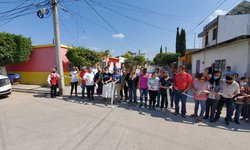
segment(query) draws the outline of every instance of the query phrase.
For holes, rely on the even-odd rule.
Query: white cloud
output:
[[[226,11],[222,10],[215,10],[213,14],[210,16],[209,17],[209,21],[211,21],[217,17],[219,15],[225,15],[226,13]]]
[[[115,38],[121,39],[125,38],[125,35],[121,33],[117,34],[113,34],[112,37]]]

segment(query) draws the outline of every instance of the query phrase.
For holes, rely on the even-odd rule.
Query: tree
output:
[[[164,53],[161,57],[160,61],[159,62],[160,65],[171,65],[173,63],[178,61],[179,54],[177,53]]]
[[[146,64],[146,60],[145,60],[144,56],[136,56],[132,59],[134,59],[136,65],[143,66]]]
[[[178,61],[179,54],[177,53],[165,53],[161,54],[158,54],[154,57],[153,62],[154,60],[155,64],[160,65],[169,65],[173,63]]]
[[[181,29],[180,40],[180,47],[179,50],[180,48],[179,54],[180,52],[180,57],[185,56],[186,48],[186,34],[184,29]]]
[[[137,65],[141,66],[144,66],[146,63],[146,61],[144,57],[142,56],[133,56],[135,57],[132,56],[130,57],[128,57],[124,62],[126,68],[130,70],[135,66],[139,66]]]
[[[160,54],[162,54],[162,50],[163,52],[162,47],[162,46],[161,44],[160,50]]]
[[[32,43],[30,38],[26,38],[21,35],[17,35],[8,33],[0,33],[0,66],[4,66],[8,64],[18,63],[28,61],[29,59],[29,57],[32,51]]]
[[[133,52],[129,51],[125,53],[121,56],[127,58],[128,58],[132,57],[132,53]]]
[[[86,66],[91,66],[98,62],[100,62],[102,57],[103,53],[99,53],[95,51],[93,51],[87,48],[81,47],[72,47],[74,48],[70,48],[67,53],[66,56],[69,60],[69,61],[75,65]]]
[[[177,27],[176,38],[176,53],[180,53],[180,40],[179,27]]]

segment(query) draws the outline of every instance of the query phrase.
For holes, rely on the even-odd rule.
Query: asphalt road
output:
[[[48,98],[46,95],[41,95],[13,92],[11,96],[7,98],[0,98],[0,149],[3,150],[164,150],[168,149],[179,150],[209,150],[213,149],[220,150],[250,150],[250,123],[242,122],[240,126],[232,123],[226,128],[222,117],[217,123],[211,123],[204,121],[201,123],[195,123],[194,118],[188,117],[183,119],[181,116],[175,116],[169,112],[163,112],[159,110],[149,110],[145,108],[140,108],[136,106],[129,106],[125,103],[122,103],[117,106],[105,106],[105,101],[98,99],[94,101],[82,100],[79,98],[68,99],[67,97],[59,97],[55,99]],[[187,106],[189,116],[193,111],[194,104],[189,102]]]

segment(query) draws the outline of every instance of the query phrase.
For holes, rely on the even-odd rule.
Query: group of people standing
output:
[[[77,97],[77,86],[79,81],[78,74],[80,72],[80,76],[82,91],[81,99],[85,97],[85,87],[87,90],[87,98],[93,101],[95,88],[97,95],[104,95],[105,87],[110,83],[114,83],[114,98],[116,102],[126,101],[130,105],[137,104],[139,98],[139,106],[147,107],[150,109],[154,109],[158,106],[162,110],[170,111],[170,108],[174,109],[174,116],[179,114],[186,119],[186,106],[187,96],[192,97],[195,103],[194,112],[190,117],[195,117],[196,122],[200,122],[204,119],[209,119],[210,122],[215,122],[219,120],[223,106],[226,105],[226,111],[225,124],[229,126],[229,122],[233,121],[237,124],[239,124],[240,115],[249,120],[250,116],[250,104],[247,104],[245,100],[250,93],[250,89],[248,85],[248,79],[245,77],[238,78],[231,70],[231,66],[228,66],[226,71],[222,72],[216,70],[213,63],[211,67],[206,68],[204,72],[200,73],[193,79],[191,75],[186,72],[185,66],[179,66],[178,71],[174,74],[172,79],[171,79],[168,71],[156,69],[152,74],[148,74],[146,68],[141,67],[138,74],[135,69],[126,70],[123,64],[119,70],[116,66],[110,68],[110,61],[107,66],[103,68],[99,68],[97,63],[92,67],[82,68],[81,72],[75,66],[70,73],[71,79],[71,90],[70,97],[72,97],[73,91],[75,88],[75,94]],[[51,97],[55,96],[53,93],[55,89],[54,78],[58,78],[60,76],[53,70],[49,76],[48,82],[51,84]],[[137,90],[139,89],[140,95],[137,99]],[[192,95],[188,94],[188,91],[192,91]],[[181,101],[181,110],[179,105]],[[234,114],[234,119],[231,118]],[[200,108],[200,112],[198,113],[199,108]]]

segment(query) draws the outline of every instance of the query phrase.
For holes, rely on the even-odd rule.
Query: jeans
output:
[[[158,91],[155,91],[149,90],[149,98],[150,96],[149,103],[149,107],[153,107],[154,108],[155,107],[156,99],[156,98]]]
[[[230,98],[226,98],[222,97],[221,98],[218,103],[217,108],[216,114],[215,116],[215,120],[218,120],[220,117],[221,112],[224,105],[225,103],[226,105],[226,116],[225,120],[230,120],[233,114],[233,110],[234,100]]]
[[[199,103],[201,106],[201,110],[199,116],[200,117],[202,118],[206,109],[206,100],[193,100],[195,101],[195,105],[194,112],[196,114],[198,114]]]
[[[210,121],[214,120],[215,111],[218,103],[218,100],[216,99],[212,99],[208,98],[206,102],[206,111],[205,115],[207,118],[208,116],[210,120]],[[210,112],[210,116],[209,117],[209,112]]]
[[[155,105],[159,106],[160,104],[160,99],[161,95],[160,91],[158,91],[157,96],[157,104]]]
[[[242,111],[243,105],[245,104],[236,104],[235,107],[235,111],[234,120],[238,121],[241,113]]]
[[[170,103],[171,107],[172,108],[173,108],[174,102],[174,90],[172,89],[169,90],[170,94],[171,104]]]
[[[146,104],[147,104],[148,96],[148,89],[147,88],[145,89],[140,89],[140,102],[142,105],[143,101],[143,97],[144,95],[145,103]]]
[[[179,102],[181,99],[181,105],[182,103],[181,108],[181,114],[185,115],[186,113],[186,104],[187,96],[181,93],[183,92],[176,90],[175,91],[175,113],[179,113]]]
[[[136,103],[137,102],[136,88],[135,87],[129,87],[129,102],[132,102],[132,97],[134,98],[134,101]],[[134,97],[133,96],[134,96]]]
[[[70,93],[72,97],[73,89],[75,89],[75,95],[77,95],[77,89],[78,81],[76,82],[71,82],[71,93]]]
[[[85,97],[85,83],[82,83],[81,88],[82,86],[82,97]]]

